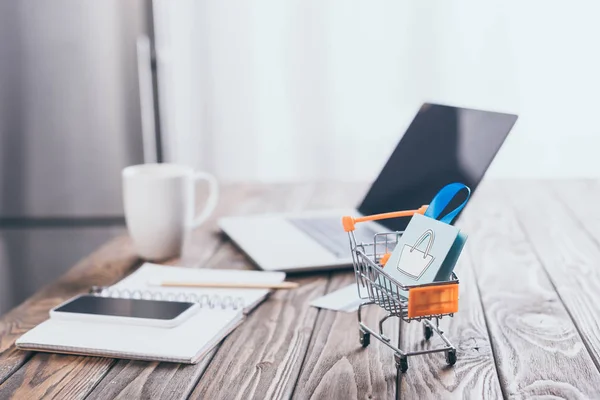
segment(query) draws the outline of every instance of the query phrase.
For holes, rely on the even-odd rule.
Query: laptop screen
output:
[[[462,182],[475,190],[517,119],[516,115],[430,104],[424,104],[412,122],[378,177],[372,186],[358,209],[362,215],[367,215],[409,209],[415,209],[430,202],[436,193],[445,185],[454,182]],[[379,221],[390,230],[403,230],[409,222],[407,218]],[[459,204],[463,199],[456,199]]]

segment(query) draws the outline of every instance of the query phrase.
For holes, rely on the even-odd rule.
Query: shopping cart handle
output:
[[[428,207],[427,205],[422,205],[419,209],[415,210],[409,210],[393,212],[372,215],[355,218],[350,216],[346,216],[342,217],[342,224],[346,232],[350,232],[355,230],[355,224],[361,222],[372,221],[395,218],[402,217],[409,217],[415,214],[424,214]]]

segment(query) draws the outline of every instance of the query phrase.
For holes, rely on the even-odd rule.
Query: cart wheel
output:
[[[395,355],[396,365],[397,369],[402,373],[403,373],[407,372],[408,368],[408,357],[406,356],[399,356]]]
[[[425,340],[429,340],[433,335],[433,330],[429,325],[425,324],[424,324],[424,336]]]
[[[449,366],[451,366],[455,364],[457,360],[456,350],[455,349],[451,349],[447,351],[446,350],[445,358],[446,356],[446,361]]]
[[[370,343],[370,333],[361,331],[360,329],[359,334],[359,341],[363,348],[368,346]]]

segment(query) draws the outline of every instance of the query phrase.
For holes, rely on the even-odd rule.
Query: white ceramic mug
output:
[[[217,205],[218,197],[218,186],[216,178],[209,173],[196,171],[189,167],[167,163],[136,165],[124,168],[122,172],[124,205],[127,227],[138,253],[142,258],[150,260],[162,260],[180,255],[187,233],[192,229],[202,224],[212,213]],[[196,218],[195,205],[195,185],[200,180],[207,181],[209,188],[209,196],[204,208]]]

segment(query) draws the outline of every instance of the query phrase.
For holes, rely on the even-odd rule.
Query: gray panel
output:
[[[145,0],[108,0],[88,2],[77,0],[21,0],[0,2],[0,132],[0,217],[16,217],[99,216],[122,215],[120,192],[120,171],[124,166],[143,162],[136,51],[136,38],[147,31],[147,9],[149,2]]]
[[[125,227],[115,226],[113,227],[74,228],[7,229],[0,230],[0,315],[19,304],[43,286],[55,280],[81,259],[106,242],[111,238],[125,233]]]

